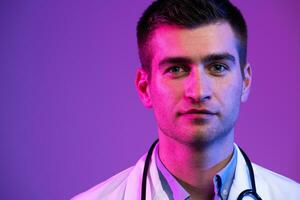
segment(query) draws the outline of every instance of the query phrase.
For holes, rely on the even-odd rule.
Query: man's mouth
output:
[[[179,112],[179,115],[216,115],[217,113],[210,110],[204,109],[189,109],[189,110],[181,112]]]

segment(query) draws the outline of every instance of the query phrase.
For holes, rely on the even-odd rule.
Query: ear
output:
[[[251,84],[252,80],[252,71],[251,67],[249,63],[247,63],[243,70],[244,74],[243,83],[243,89],[241,99],[242,102],[246,102],[248,98],[250,91]]]
[[[152,103],[150,95],[150,85],[148,77],[149,75],[144,69],[140,68],[137,71],[135,84],[140,98],[145,107],[150,108],[152,107]]]

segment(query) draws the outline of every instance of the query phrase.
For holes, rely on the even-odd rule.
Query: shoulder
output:
[[[130,197],[134,195],[138,195],[136,188],[140,186],[140,177],[142,176],[145,159],[146,155],[143,155],[137,162],[134,166],[128,168],[95,186],[87,191],[80,194],[72,198],[72,200],[87,200],[110,199],[135,199]]]
[[[133,166],[123,171],[100,183],[87,191],[84,192],[72,198],[72,200],[93,200],[106,198],[107,199],[122,199],[122,195],[123,195],[125,190],[128,177],[133,168]]]
[[[257,188],[258,191],[262,189],[266,192],[268,192],[273,198],[271,199],[295,199],[299,198],[300,194],[300,184],[284,176],[267,169],[256,164],[253,164],[254,171]]]

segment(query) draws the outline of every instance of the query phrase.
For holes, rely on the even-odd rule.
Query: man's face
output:
[[[159,130],[159,134],[166,136],[182,143],[205,143],[214,141],[227,135],[233,133],[233,129],[239,113],[240,102],[246,100],[251,82],[251,72],[249,64],[244,68],[245,77],[243,80],[238,55],[236,38],[229,24],[224,22],[207,25],[192,29],[185,29],[174,26],[162,25],[156,29],[150,42],[150,46],[152,54],[152,60],[151,79],[147,79],[149,75],[143,70],[139,69],[136,83],[142,100],[147,107],[152,107],[154,111]]]

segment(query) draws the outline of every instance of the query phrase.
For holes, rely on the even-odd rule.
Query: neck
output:
[[[191,145],[185,143],[181,143],[167,136],[162,133],[159,134],[159,156],[162,162],[165,166],[178,181],[190,194],[198,199],[210,199],[214,194],[213,178],[221,169],[225,167],[230,160],[232,155],[233,149],[233,129],[228,135],[219,141],[208,144],[203,148],[196,148]],[[202,196],[205,194],[205,197]]]

